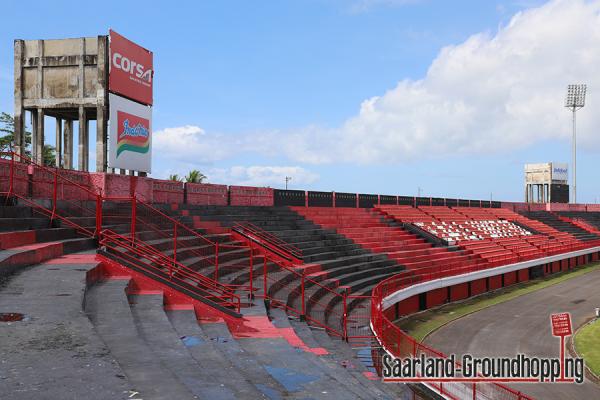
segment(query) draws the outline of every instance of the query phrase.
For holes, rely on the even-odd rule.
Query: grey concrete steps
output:
[[[284,338],[262,338],[248,337],[246,338],[238,338],[237,341],[242,349],[248,353],[256,360],[276,379],[290,391],[295,392],[302,392],[306,398],[333,399],[348,398],[359,399],[370,399],[375,398],[368,394],[361,388],[346,381],[342,377],[338,376],[338,372],[319,361],[314,354],[293,348]],[[255,312],[262,312],[259,307]]]
[[[359,394],[368,398],[379,399],[386,399],[391,400],[391,397],[379,388],[374,385],[364,376],[360,374],[354,374],[342,363],[338,362],[334,355],[330,353],[317,356],[312,356],[317,359],[319,363],[324,364],[336,379],[344,385],[351,385],[353,390]],[[280,328],[291,328],[308,347],[321,347],[314,338],[307,325],[305,324],[307,329],[301,332],[301,337],[295,327],[290,322],[286,313],[282,309],[272,308],[268,311],[274,325]]]
[[[231,390],[226,373],[204,361],[198,360],[193,357],[179,335],[173,328],[163,309],[163,294],[159,295],[133,295],[129,297],[134,322],[141,337],[146,343],[164,366],[168,368],[187,389],[199,398],[228,400],[239,399],[253,399],[260,395],[257,391],[242,393]]]
[[[160,361],[152,349],[141,336],[135,324],[125,290],[128,284],[128,280],[111,280],[97,283],[89,288],[86,296],[85,309],[97,332],[121,367],[130,382],[142,395],[144,399],[168,400],[177,399],[193,399],[197,398],[185,385],[181,383],[170,369]]]
[[[59,257],[66,254],[83,251],[95,248],[95,243],[93,239],[87,238],[75,238],[71,239],[66,239],[53,242],[46,242],[17,247],[0,251],[0,277],[9,275],[24,267],[34,265],[50,259]]]
[[[289,390],[266,370],[263,366],[260,361],[255,358],[253,354],[243,349],[238,341],[234,339],[225,322],[223,320],[210,322],[200,324],[200,328],[206,337],[223,356],[230,363],[239,371],[242,371],[247,380],[257,386],[262,393],[266,393],[270,399],[291,398],[301,399],[306,398],[302,393],[296,395],[294,390]]]
[[[275,393],[281,398],[288,397],[283,389],[273,381],[267,373],[263,371],[263,382],[254,379],[261,379],[257,376],[260,372],[249,373],[248,371],[229,361],[226,355],[221,352],[223,347],[218,344],[219,340],[208,336],[199,325],[194,310],[178,310],[166,312],[171,324],[181,339],[186,345],[192,357],[199,363],[210,366],[210,369],[218,371],[219,376],[215,378],[215,382],[225,384],[240,398],[249,398],[253,399],[268,398]],[[252,368],[260,368],[260,366],[253,365]]]
[[[123,372],[94,330],[93,326],[82,310],[86,273],[97,265],[93,252],[88,251],[89,258],[78,252],[79,262],[58,258],[49,263],[43,263],[19,271],[5,280],[0,287],[0,312],[22,313],[24,320],[8,323],[0,323],[0,337],[1,371],[0,398],[15,400],[46,399],[79,399],[102,400],[107,399],[124,400],[129,398],[132,387],[125,378]]]

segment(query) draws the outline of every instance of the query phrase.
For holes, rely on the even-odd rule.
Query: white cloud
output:
[[[194,125],[157,131],[154,146],[175,159],[188,162],[209,162],[231,157],[246,152],[257,152],[263,155],[284,155],[295,162],[315,164],[324,163],[397,163],[417,159],[441,158],[454,155],[481,155],[508,152],[547,140],[566,140],[571,136],[570,116],[563,103],[567,84],[583,82],[588,84],[587,107],[578,113],[578,140],[582,147],[600,147],[600,135],[595,134],[600,124],[600,113],[595,112],[600,102],[600,16],[600,1],[556,0],[517,14],[495,34],[479,33],[469,37],[464,43],[444,47],[429,67],[426,76],[419,80],[403,80],[386,93],[364,100],[357,114],[338,127],[308,126],[294,131],[236,135],[209,134]]]
[[[227,182],[234,185],[265,186],[271,186],[280,187],[284,185],[286,176],[293,177],[289,184],[292,186],[296,184],[298,185],[311,184],[319,179],[319,175],[304,168],[297,166],[236,166],[226,169],[213,169],[208,172],[208,179],[212,182]]]
[[[600,124],[600,113],[593,112],[600,96],[600,51],[600,1],[559,0],[515,15],[509,24],[493,36],[485,33],[473,35],[462,44],[443,48],[429,68],[426,77],[420,80],[404,80],[385,94],[365,100],[358,114],[337,129],[321,129],[310,127],[291,135],[288,141],[287,155],[296,160],[307,162],[355,161],[362,163],[397,162],[423,157],[445,156],[455,154],[483,154],[506,151],[528,146],[541,140],[568,138],[570,134],[570,116],[562,105],[567,83],[588,82],[588,105],[579,115],[579,136],[583,145],[600,142],[595,130]]]

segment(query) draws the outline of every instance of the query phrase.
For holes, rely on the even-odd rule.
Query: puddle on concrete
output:
[[[203,339],[195,336],[189,335],[191,336],[185,336],[181,337],[181,339],[186,347],[193,347],[201,344],[205,341]]]
[[[264,367],[267,372],[276,380],[281,384],[290,392],[295,392],[301,390],[306,385],[317,380],[318,376],[300,373],[300,372],[289,369],[265,365]]]
[[[24,314],[18,313],[0,313],[0,322],[10,322],[27,321],[28,319]]]

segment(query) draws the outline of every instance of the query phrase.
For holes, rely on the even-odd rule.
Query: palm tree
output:
[[[0,134],[6,134],[0,138],[0,152],[9,152],[14,150],[14,120],[13,116],[4,112],[0,112],[0,122],[3,126],[0,129]],[[43,151],[43,155],[44,165],[49,166],[53,166],[55,162],[55,147],[45,143]],[[25,134],[25,156],[32,158],[30,147],[32,142],[32,133],[26,129]]]
[[[172,181],[181,182],[184,180],[177,174],[171,174],[168,179]]]
[[[191,170],[185,178],[186,182],[191,183],[202,183],[207,177],[199,171],[197,170]]]

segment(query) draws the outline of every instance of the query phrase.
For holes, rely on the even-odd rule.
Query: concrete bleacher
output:
[[[174,303],[164,285],[143,286],[134,272],[99,273],[97,279],[85,280],[101,264],[93,255],[97,242],[67,225],[37,214],[32,208],[17,203],[0,208],[0,276],[5,282],[0,289],[0,311],[24,312],[30,319],[21,324],[0,325],[0,332],[7,340],[0,345],[1,349],[22,348],[20,335],[35,343],[46,341],[47,327],[65,330],[76,344],[52,349],[52,356],[64,363],[63,372],[49,369],[40,379],[58,382],[50,385],[50,393],[61,393],[61,373],[88,368],[79,363],[94,364],[80,376],[65,383],[76,398],[128,398],[135,391],[145,398],[271,399],[276,398],[352,398],[363,399],[410,398],[404,386],[383,385],[370,379],[374,370],[368,369],[371,349],[370,327],[370,292],[379,282],[402,271],[410,271],[418,282],[419,276],[433,270],[451,274],[466,269],[481,269],[547,255],[550,248],[561,251],[566,245],[594,240],[598,236],[566,221],[538,215],[521,215],[508,210],[437,207],[381,206],[370,209],[351,208],[160,205],[161,210],[220,246],[219,269],[207,261],[215,254],[192,233],[180,231],[174,241],[172,226],[156,222],[152,225],[138,224],[135,237],[193,270],[226,284],[247,285],[250,278],[248,266],[252,260],[255,297],[246,298],[239,320],[226,313],[219,317],[191,304]],[[294,266],[294,273],[279,270],[263,289],[263,272],[280,268],[258,251],[236,246],[243,244],[230,228],[241,222],[252,223],[301,251],[303,264]],[[404,224],[442,228],[438,236],[461,230],[476,237],[455,239],[459,246],[434,245],[418,232],[406,229]],[[107,203],[104,227],[126,235],[131,228],[126,208]],[[1,397],[30,378],[24,364],[35,362],[36,353],[27,349],[22,363],[14,353],[8,359],[24,371],[6,380],[8,390],[0,387]],[[330,332],[343,330],[342,317],[355,334],[364,334],[364,341],[355,340],[352,347]],[[300,283],[295,272],[305,275],[306,313],[313,320],[304,321],[291,311],[301,309]],[[71,217],[81,225],[92,228],[96,219],[88,215]],[[261,289],[283,304],[265,303],[260,297]],[[31,398],[36,389],[34,380],[23,393],[23,398]],[[342,310],[341,296],[348,296],[347,310]],[[44,311],[53,316],[49,322],[40,317]],[[57,297],[61,304],[42,300]],[[94,363],[94,354],[101,354],[100,363]],[[47,311],[60,306],[65,313]],[[82,303],[89,318],[80,312]],[[87,351],[78,359],[82,346]]]

